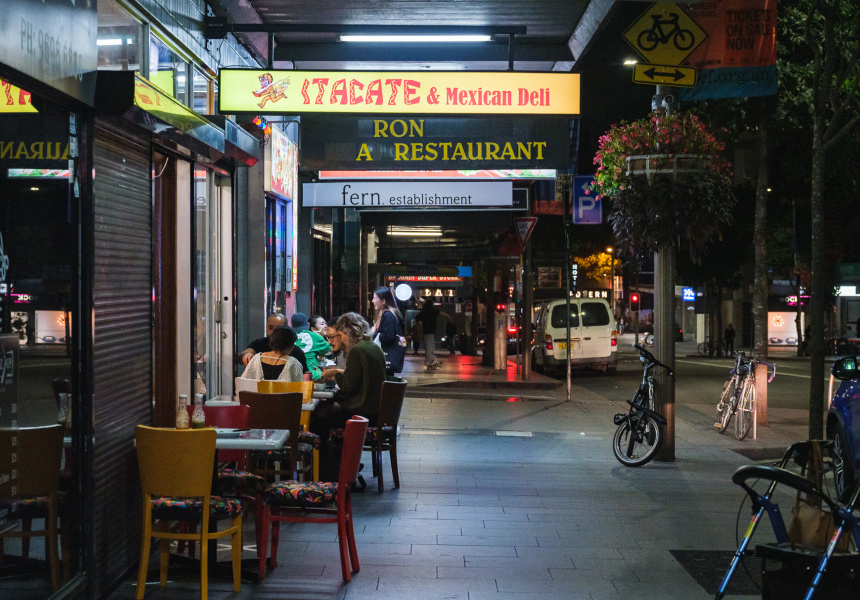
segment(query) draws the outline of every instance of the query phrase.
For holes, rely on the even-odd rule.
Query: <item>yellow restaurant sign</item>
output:
[[[37,113],[36,108],[32,106],[30,93],[17,87],[6,81],[0,79],[0,113]]]
[[[573,73],[477,72],[386,72],[222,69],[219,74],[219,112],[223,114],[248,113],[276,113],[285,114],[316,113],[461,114],[578,115],[580,108],[580,77]]]

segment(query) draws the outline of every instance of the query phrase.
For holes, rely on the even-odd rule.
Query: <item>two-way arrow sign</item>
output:
[[[691,87],[695,86],[697,77],[697,69],[693,67],[644,64],[634,64],[633,81],[637,83],[652,84],[668,84],[681,87]]]

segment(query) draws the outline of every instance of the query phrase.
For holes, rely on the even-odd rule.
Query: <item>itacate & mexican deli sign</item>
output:
[[[344,113],[365,114],[445,114],[484,115],[500,114],[573,116],[579,114],[580,80],[577,73],[482,72],[385,72],[222,69],[219,73],[219,112],[223,114],[249,113],[260,114]]]

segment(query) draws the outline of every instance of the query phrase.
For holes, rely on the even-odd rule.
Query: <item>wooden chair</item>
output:
[[[355,541],[351,500],[351,485],[356,479],[368,423],[366,417],[354,416],[345,423],[343,451],[337,482],[308,482],[286,481],[270,485],[264,493],[263,534],[264,545],[270,527],[272,548],[269,564],[271,568],[277,567],[277,556],[280,522],[319,523],[337,523],[338,537],[343,580],[347,582],[351,580],[350,564],[353,572],[360,569]],[[259,575],[262,582],[265,574],[266,547],[260,549]]]
[[[170,540],[195,540],[201,543],[201,599],[206,600],[208,595],[208,540],[229,536],[231,540],[234,591],[239,592],[241,588],[240,578],[242,543],[242,521],[241,502],[211,495],[213,465],[215,460],[216,432],[212,429],[195,429],[181,430],[156,428],[138,425],[135,432],[142,493],[143,519],[142,545],[135,600],[143,600],[152,538],[160,538],[160,586],[166,588]],[[199,533],[172,532],[169,521],[195,521],[201,524]],[[230,526],[220,531],[210,531],[210,522],[214,520],[230,519]]]
[[[249,470],[268,479],[297,479],[299,474],[307,470],[312,460],[313,448],[308,444],[299,442],[302,396],[299,392],[277,394],[241,391],[239,395],[241,404],[247,404],[250,408],[250,427],[256,429],[289,429],[288,445],[279,450],[260,450],[251,452]],[[300,457],[304,468],[299,468]]]
[[[381,494],[384,489],[382,466],[382,452],[389,452],[393,479],[395,488],[399,488],[399,472],[397,464],[397,428],[404,400],[407,382],[402,380],[398,381],[386,380],[381,386],[379,411],[376,420],[377,425],[368,428],[363,450],[369,450],[372,455],[372,473],[378,480],[378,490]],[[340,444],[342,429],[333,429],[331,434],[336,447]]]
[[[60,516],[59,488],[64,429],[61,425],[14,429],[0,429],[0,447],[13,448],[13,438],[17,436],[18,496],[18,515],[22,522],[21,531],[12,530],[0,532],[0,546],[5,538],[20,538],[22,542],[22,556],[28,556],[30,537],[46,537],[46,557],[50,566],[52,588],[56,593],[60,584],[60,563],[58,545],[58,536],[62,537],[62,559],[64,580],[69,578],[69,559],[67,533],[57,527]],[[9,473],[13,466],[7,463],[10,454],[0,453],[0,472]],[[45,528],[41,530],[31,530],[30,522],[44,518]],[[8,499],[0,498],[0,506],[6,504]]]
[[[255,508],[256,531],[260,531],[262,492],[265,487],[265,481],[263,477],[247,470],[247,450],[221,450],[216,454],[219,464],[213,488],[215,495],[243,500],[254,504]],[[250,427],[250,407],[238,404],[227,406],[205,406],[205,423],[207,427],[246,429]],[[196,543],[192,540],[188,541],[189,555],[194,556]],[[186,540],[179,540],[177,551],[181,553],[185,550]],[[235,468],[220,465],[234,462]],[[195,407],[188,406],[189,418]],[[186,522],[182,524],[190,531],[195,530],[188,527]]]
[[[301,392],[303,396],[303,404],[311,404],[313,400],[314,383],[312,381],[292,382],[265,380],[259,380],[257,383],[257,391],[261,393],[280,393]],[[312,411],[303,410],[300,423],[302,427],[299,442],[313,445],[313,480],[319,480],[319,455],[320,441],[318,436],[309,432],[309,425]]]
[[[385,381],[382,385],[380,397],[380,405],[376,427],[369,427],[365,441],[364,450],[371,450],[373,474],[378,478],[378,492],[384,491],[382,464],[382,452],[389,452],[393,480],[395,489],[399,488],[399,472],[397,464],[397,429],[404,400],[407,385],[407,381]]]

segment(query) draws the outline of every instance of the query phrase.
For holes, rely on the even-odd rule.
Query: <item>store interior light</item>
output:
[[[493,36],[484,34],[451,34],[443,35],[421,34],[343,34],[339,37],[341,42],[365,43],[453,43],[476,42],[489,42],[493,41]]]
[[[123,40],[120,38],[110,38],[106,39],[97,39],[97,46],[114,46],[123,44]],[[133,43],[132,38],[126,38],[125,43],[129,45]]]
[[[387,230],[387,234],[392,236],[415,237],[441,237],[443,233],[440,227],[436,226],[424,227],[410,227],[390,226]]]

